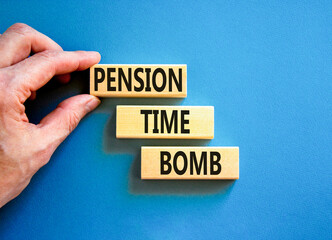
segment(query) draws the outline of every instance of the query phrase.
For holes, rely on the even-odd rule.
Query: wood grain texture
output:
[[[130,106],[118,105],[116,113],[116,138],[150,138],[161,139],[165,138],[172,139],[213,139],[214,135],[214,107],[210,106]]]
[[[163,98],[183,98],[187,96],[187,65],[129,65],[107,64],[98,64],[90,67],[90,94],[93,95],[103,97],[140,97]]]
[[[239,179],[239,147],[141,147],[141,179],[207,179]]]

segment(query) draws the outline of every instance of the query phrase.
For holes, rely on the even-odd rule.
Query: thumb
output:
[[[54,110],[44,118],[43,118],[38,126],[40,127],[44,137],[45,141],[54,147],[54,151],[61,143],[76,127],[82,118],[88,113],[96,108],[100,104],[100,100],[96,97],[88,94],[84,94],[82,95],[78,95],[67,99],[60,103],[55,110]]]

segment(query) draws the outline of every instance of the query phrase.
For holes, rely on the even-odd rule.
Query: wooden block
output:
[[[239,147],[141,147],[141,179],[239,179]]]
[[[116,133],[116,138],[153,138],[160,139],[164,138],[173,139],[212,139],[214,136],[214,108],[211,106],[133,106],[117,106]]]
[[[183,98],[187,96],[187,65],[121,65],[97,64],[90,68],[90,94],[102,97],[144,97],[165,98],[163,97],[172,98]]]

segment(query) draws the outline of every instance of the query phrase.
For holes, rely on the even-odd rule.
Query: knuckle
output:
[[[21,23],[16,23],[12,25],[9,29],[18,33],[21,34],[25,35],[26,34],[32,32],[33,29],[29,26],[27,24]]]
[[[43,51],[37,54],[39,55],[39,56],[46,59],[50,59],[57,55],[58,53],[58,51],[54,50],[46,50],[44,51]]]
[[[72,113],[68,115],[68,129],[69,133],[73,131],[75,129],[78,124],[80,120],[80,117],[78,113],[74,112],[72,112]]]
[[[43,149],[38,152],[36,157],[35,160],[37,160],[38,163],[42,166],[46,165],[49,162],[51,154],[50,153],[49,149],[43,148],[45,149]]]
[[[50,152],[50,148],[48,145],[42,144],[38,144],[41,146],[38,146],[32,153],[29,161],[29,166],[30,172],[35,172],[41,167],[47,164],[49,161],[52,153]]]
[[[59,53],[59,51],[53,50],[46,50],[37,54],[41,61],[42,61],[48,64],[49,70],[50,71],[52,72],[52,75],[55,74],[55,67],[54,60],[55,56]]]
[[[2,69],[0,69],[0,100],[0,104],[4,103],[8,98],[8,96],[11,92],[12,91],[8,91],[10,81],[10,77],[9,77],[8,73],[7,73]]]
[[[57,55],[59,54],[59,51],[55,50],[46,50],[44,51],[43,51],[37,54],[39,58],[41,58],[42,61],[44,61],[48,62],[52,64],[52,66],[55,66],[55,64],[53,64]]]
[[[63,120],[62,124],[61,124],[67,133],[66,135],[70,134],[77,126],[81,119],[81,117],[80,113],[70,108],[68,110],[68,107],[66,101],[62,102],[58,105],[57,110],[60,111],[64,112],[65,118],[64,116]]]

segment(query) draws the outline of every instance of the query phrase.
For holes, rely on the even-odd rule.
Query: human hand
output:
[[[57,76],[60,81],[68,82],[70,78],[69,72],[84,70],[100,62],[100,54],[96,52],[87,52],[83,51],[71,52],[63,51],[59,45],[49,38],[26,25],[18,23],[12,26],[0,36],[0,208],[21,193],[28,184],[33,175],[43,166],[47,163],[55,150],[66,137],[72,132],[83,117],[98,106],[101,100],[88,94],[74,96],[60,103],[56,109],[44,118],[37,125],[30,123],[25,112],[24,102],[29,98],[35,98],[36,91],[48,82],[53,76]],[[33,56],[29,57],[32,52]]]

